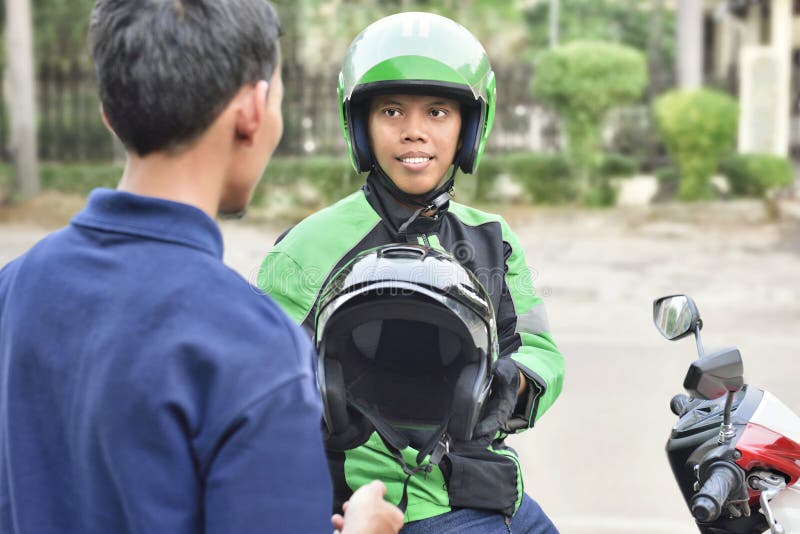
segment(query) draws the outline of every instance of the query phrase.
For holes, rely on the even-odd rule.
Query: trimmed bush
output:
[[[484,154],[477,169],[475,179],[476,183],[473,198],[478,201],[487,201],[491,196],[491,192],[496,185],[498,176],[508,171],[507,166],[503,164],[500,157],[495,155],[488,155]],[[458,183],[462,176],[458,176],[456,180],[456,189],[459,189]]]
[[[512,179],[523,185],[526,190],[530,195],[533,203],[538,204],[561,204],[575,201],[578,197],[578,184],[568,160],[562,155],[532,154],[513,154],[506,157],[508,171]]]
[[[639,165],[636,159],[620,154],[612,154],[604,155],[599,171],[600,175],[606,177],[630,177],[636,175],[639,170]]]
[[[709,179],[718,167],[721,160],[734,149],[738,123],[738,104],[733,98],[726,94],[716,91],[702,89],[694,91],[672,91],[660,97],[654,104],[655,116],[664,141],[673,159],[677,164],[681,175],[678,196],[684,200],[702,200],[712,198],[714,193]]]
[[[599,41],[575,41],[540,54],[537,62],[533,86],[534,96],[553,106],[563,119],[569,142],[568,151],[580,180],[581,197],[587,198],[591,188],[605,189],[604,180],[594,184],[592,179],[600,163],[602,146],[601,127],[604,116],[612,108],[638,99],[647,85],[647,69],[644,55],[636,49],[618,44]]]
[[[356,175],[348,159],[337,157],[321,157],[317,156],[302,158],[273,158],[267,168],[264,175],[253,196],[253,202],[257,205],[263,203],[267,188],[273,185],[292,187],[302,183],[306,183],[315,189],[320,195],[320,201],[324,204],[330,204],[344,197],[357,189],[362,185],[364,179]]]
[[[661,167],[663,168],[656,169],[654,173],[659,182],[664,183],[669,183],[677,185],[680,179],[680,175],[677,169],[673,167]]]
[[[578,196],[577,182],[568,160],[561,154],[554,155],[527,153],[510,153],[486,156],[482,159],[477,176],[478,186],[476,190],[475,200],[484,201],[491,196],[489,192],[494,186],[498,176],[506,174],[514,181],[522,185],[531,197],[533,202],[539,204],[561,204],[575,201]]]
[[[739,196],[763,197],[767,191],[772,188],[790,185],[794,179],[794,174],[791,162],[786,158],[772,155],[760,154],[734,154],[725,159],[720,166],[720,171],[727,176],[733,194]]]

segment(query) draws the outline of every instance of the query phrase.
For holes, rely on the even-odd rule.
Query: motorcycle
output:
[[[774,534],[800,534],[800,417],[768,391],[744,383],[742,356],[737,348],[727,348],[706,356],[700,334],[703,325],[695,302],[687,295],[674,295],[656,299],[653,310],[655,326],[665,338],[675,341],[694,333],[699,358],[691,364],[683,385],[688,394],[678,394],[671,399],[670,408],[678,418],[666,446],[669,462],[677,483],[701,533],[706,534],[745,534],[767,532]]]

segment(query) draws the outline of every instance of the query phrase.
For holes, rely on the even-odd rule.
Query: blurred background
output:
[[[251,216],[243,222],[222,222],[229,264],[250,279],[276,236],[288,225],[359,188],[364,178],[352,172],[340,130],[336,97],[337,76],[346,48],[361,29],[380,17],[401,11],[431,11],[453,18],[472,31],[486,47],[497,77],[497,114],[488,147],[477,174],[457,177],[456,200],[504,214],[522,240],[538,288],[548,305],[553,332],[567,358],[567,376],[563,396],[536,428],[513,441],[522,456],[528,490],[556,520],[562,532],[690,532],[694,529],[669,472],[663,448],[673,418],[668,409],[669,397],[680,390],[685,368],[695,356],[691,342],[667,343],[651,326],[651,300],[665,293],[691,292],[705,318],[708,350],[737,343],[743,352],[747,377],[800,411],[796,333],[800,325],[800,201],[797,172],[800,161],[800,0],[279,0],[282,29],[285,135],[255,194]],[[0,55],[0,266],[20,254],[50,230],[67,222],[93,187],[114,187],[124,167],[124,150],[102,125],[86,37],[91,2],[84,0],[4,0],[0,17],[5,33]]]

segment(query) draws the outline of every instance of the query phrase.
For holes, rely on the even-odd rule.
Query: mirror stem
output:
[[[696,328],[694,332],[696,341],[697,349],[700,358],[701,358],[705,357],[705,355],[701,338],[700,329],[701,328]]]
[[[729,390],[726,400],[724,411],[724,416],[723,423],[720,429],[718,441],[719,444],[723,444],[734,437],[735,437],[735,431],[731,422],[732,406],[735,392]]]

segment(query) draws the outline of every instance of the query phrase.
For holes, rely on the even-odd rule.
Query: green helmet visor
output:
[[[411,86],[427,83],[444,87],[459,87],[462,97],[470,96],[475,100],[488,101],[489,86],[493,80],[493,75],[485,54],[481,49],[482,57],[484,61],[478,64],[467,64],[460,61],[461,67],[454,67],[442,58],[411,54],[397,57],[379,58],[367,68],[367,62],[361,62],[362,58],[352,57],[353,61],[345,61],[341,79],[342,95],[345,100],[352,98],[354,90],[382,82],[396,82],[404,86],[404,82]]]

